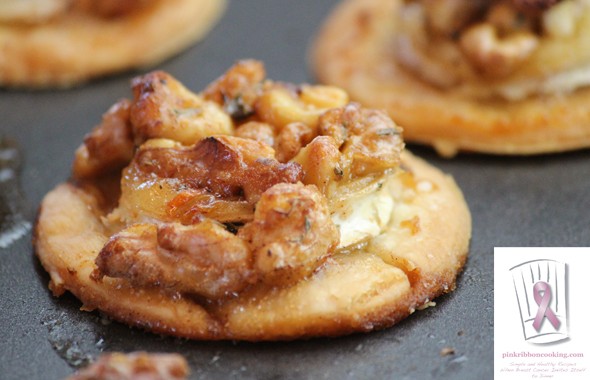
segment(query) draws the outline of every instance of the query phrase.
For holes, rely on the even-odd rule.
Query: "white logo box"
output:
[[[494,252],[494,368],[495,378],[504,380],[545,378],[558,379],[590,379],[590,299],[588,291],[590,287],[590,247],[495,247]],[[544,296],[547,309],[552,311],[559,322],[558,328],[549,320],[544,311],[538,332],[533,325]],[[535,301],[535,284],[540,282],[546,283],[550,293],[550,299],[538,287]]]

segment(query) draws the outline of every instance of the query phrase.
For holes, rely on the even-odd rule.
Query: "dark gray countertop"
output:
[[[381,379],[492,379],[493,368],[493,246],[590,246],[589,223],[590,155],[588,151],[527,158],[508,158],[463,154],[451,160],[439,158],[430,149],[410,146],[413,151],[455,177],[470,206],[473,219],[473,234],[470,257],[455,292],[437,299],[437,306],[417,313],[393,328],[382,331],[339,338],[277,343],[199,342],[162,337],[101,319],[98,313],[79,312],[80,303],[72,296],[53,298],[47,288],[48,277],[33,254],[30,233],[0,251],[0,379],[60,379],[73,372],[73,367],[104,351],[137,350],[180,352],[188,358],[193,378],[300,379],[338,378]],[[335,1],[234,0],[220,23],[204,41],[160,66],[196,91],[222,73],[238,58],[255,58],[265,61],[269,78],[297,83],[314,81],[306,64],[306,54],[311,38]],[[54,92],[0,91],[0,135],[11,139],[22,147],[23,163],[20,178],[26,217],[32,224],[35,211],[44,194],[69,176],[73,153],[85,134],[99,121],[102,113],[119,98],[130,96],[129,81],[137,71],[93,82],[77,89]],[[441,356],[440,350],[452,346],[455,355]]]

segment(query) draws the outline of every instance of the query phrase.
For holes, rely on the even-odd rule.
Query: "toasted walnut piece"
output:
[[[342,153],[351,160],[351,167],[350,171],[353,177],[359,177],[377,174],[382,174],[389,169],[393,169],[399,165],[399,158],[404,145],[401,136],[401,129],[394,124],[386,115],[381,112],[373,110],[363,110],[363,116],[367,127],[361,134],[352,136],[343,146]]]
[[[258,99],[255,105],[257,116],[263,121],[275,126],[279,131],[287,125],[295,122],[304,123],[313,129],[315,134],[319,116],[328,109],[345,105],[348,101],[348,95],[343,91],[337,88],[329,86],[316,86],[304,85],[299,88],[294,88],[286,85],[278,84],[273,84],[266,87]]]
[[[171,292],[196,294],[212,299],[228,296],[243,289],[250,283],[255,281],[252,270],[251,256],[244,241],[226,230],[222,225],[208,218],[200,222],[189,226],[184,226],[178,223],[163,224],[159,226],[151,224],[136,224],[114,235],[101,250],[96,260],[97,269],[93,273],[93,278],[99,281],[105,276],[126,279],[136,287],[157,286]]]
[[[496,78],[505,76],[511,73],[521,64],[526,61],[537,47],[539,42],[537,37],[533,34],[528,32],[518,32],[504,38],[499,38],[496,28],[487,23],[481,23],[470,28],[462,34],[460,41],[461,48],[467,58],[479,71],[485,75]]]
[[[365,186],[399,165],[399,156],[404,145],[401,136],[402,130],[391,121],[387,115],[380,111],[364,109],[357,103],[350,103],[346,106],[329,110],[320,117],[318,131],[320,135],[303,148],[299,152],[292,160],[302,166],[305,174],[303,183],[316,185],[321,192],[332,197],[336,197],[339,190],[345,190],[346,186],[360,179]]]
[[[154,151],[183,150],[188,149],[175,141],[164,139],[152,139],[143,144],[136,153],[131,163],[123,170],[120,183],[121,194],[118,205],[107,217],[109,224],[117,225],[121,222],[125,224],[144,222],[151,222],[154,218],[164,221],[171,221],[166,205],[178,195],[180,182],[158,177],[149,173],[149,168],[138,165],[137,161],[139,152],[150,150]],[[154,160],[154,164],[159,163]]]
[[[235,132],[235,136],[254,140],[264,143],[269,146],[274,146],[275,142],[274,129],[271,125],[261,122],[251,121],[241,125],[237,128]]]
[[[441,35],[447,37],[453,37],[458,33],[467,25],[483,12],[488,2],[483,0],[423,0],[422,3],[430,31],[436,35]]]
[[[349,137],[349,124],[353,121],[349,120],[343,120],[341,110],[332,110],[327,112],[320,118],[318,130],[319,135],[332,137],[337,148],[340,148]]]
[[[350,103],[344,107],[328,110],[320,119],[319,132],[333,137],[344,158],[341,168],[344,173],[345,178],[351,179],[362,176],[381,173],[398,166],[400,153],[404,146],[401,136],[402,131],[385,113],[375,110],[362,108],[358,103]]]
[[[320,85],[308,85],[306,84],[301,86],[299,93],[299,97],[302,102],[307,105],[316,107],[317,108],[326,109],[343,106],[349,102],[349,98],[347,92],[337,87]]]
[[[129,121],[129,116],[130,102],[127,100],[121,100],[110,108],[103,116],[102,123],[84,138],[84,142],[76,151],[73,166],[73,176],[80,179],[94,177],[121,169],[130,162],[133,157],[134,149],[133,135]]]
[[[314,186],[305,186],[301,184],[287,184],[283,183],[274,186],[264,193],[257,205],[254,220],[246,225],[238,232],[238,236],[244,239],[248,244],[253,254],[255,270],[264,283],[280,286],[299,280],[309,275],[323,263],[333,252],[339,241],[339,232],[331,219],[326,200]]]
[[[242,221],[251,219],[254,206],[263,192],[275,184],[283,182],[294,183],[299,181],[304,177],[300,165],[293,163],[280,163],[274,159],[274,150],[265,144],[252,140],[229,136],[215,136],[203,140],[191,148],[173,144],[169,147],[162,143],[154,144],[149,142],[140,148],[131,164],[124,171],[121,185],[122,191],[119,210],[127,220],[142,220],[146,217],[153,217],[164,220],[170,220],[172,216],[182,217],[184,221],[197,217],[199,213],[225,221]],[[239,212],[231,219],[231,210]]]
[[[400,34],[396,40],[396,56],[399,62],[405,69],[431,84],[440,88],[449,88],[459,83],[464,73],[469,72],[469,66],[462,63],[463,55],[454,43],[450,43],[447,41],[440,41],[438,45],[428,49],[428,55],[425,46],[418,44],[408,35],[404,35]]]
[[[350,103],[343,107],[331,109],[322,116],[320,122],[320,131],[335,138],[335,140],[339,142],[339,147],[343,145],[352,135],[357,135],[364,132],[369,125],[366,124],[361,113],[363,109],[361,107],[359,103]],[[337,133],[334,135],[330,134],[332,133]]]
[[[130,117],[137,144],[152,138],[165,138],[174,140],[187,145],[193,144],[206,137],[218,134],[233,134],[233,124],[231,118],[214,102],[208,101],[186,89],[181,83],[168,74],[161,71],[156,71],[136,78],[132,82],[132,86],[134,97],[130,112]]]
[[[306,146],[293,158],[293,162],[300,164],[303,169],[304,174],[303,183],[317,186],[322,194],[329,195],[330,184],[340,181],[344,177],[344,172],[342,168],[342,155],[338,149],[336,141],[331,136],[319,136]]]
[[[274,87],[264,92],[258,99],[255,105],[257,115],[261,120],[274,126],[279,130],[289,124],[296,122],[300,122],[306,124],[312,128],[316,127],[319,116],[325,110],[304,104],[293,91],[285,87]]]
[[[253,113],[254,104],[259,94],[261,85],[266,75],[265,69],[262,62],[254,60],[243,60],[238,62],[233,66],[223,75],[210,84],[202,93],[203,97],[207,100],[213,101],[220,105],[233,117],[237,119],[247,117]]]
[[[464,61],[463,55],[457,47],[454,41],[455,35],[448,37],[439,35],[449,33],[441,31],[436,32],[427,20],[427,11],[434,17],[436,10],[424,10],[425,4],[418,1],[407,4],[400,8],[398,18],[399,22],[394,41],[395,46],[394,53],[397,61],[404,69],[433,85],[440,88],[449,88],[458,84],[464,76],[469,76],[471,69]],[[429,7],[438,7],[438,2],[426,3]],[[452,25],[439,27],[453,29]]]
[[[203,140],[192,148],[184,150],[145,150],[138,153],[136,161],[139,166],[144,168],[146,173],[152,173],[164,178],[173,178],[185,181],[189,187],[203,188],[214,194],[224,197],[240,196],[250,202],[256,202],[264,191],[276,183],[287,182],[293,183],[298,181],[302,175],[300,167],[292,163],[282,164],[274,159],[274,150],[265,144],[251,140],[228,136],[215,136]]]
[[[303,123],[295,122],[285,126],[279,133],[276,139],[275,147],[277,160],[280,162],[287,162],[297,155],[301,148],[307,145],[315,136],[314,131],[311,127]]]

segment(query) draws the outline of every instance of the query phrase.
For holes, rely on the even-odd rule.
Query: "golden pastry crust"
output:
[[[34,22],[0,21],[0,45],[2,52],[0,59],[0,86],[38,88],[73,86],[89,79],[124,70],[151,66],[179,52],[205,35],[220,18],[226,6],[226,0],[159,0],[110,2],[102,8],[80,0],[75,0],[73,6],[48,17]],[[125,7],[125,3],[138,3]]]
[[[400,8],[400,0],[345,0],[327,19],[311,51],[311,64],[320,81],[342,87],[356,100],[367,106],[386,110],[394,120],[404,126],[405,140],[432,145],[442,155],[451,156],[462,150],[501,154],[529,154],[564,151],[590,146],[590,114],[585,106],[590,98],[590,89],[586,86],[553,95],[543,87],[549,83],[541,81],[566,70],[587,67],[588,33],[579,30],[576,39],[544,38],[528,62],[500,81],[475,79],[467,81],[462,85],[439,88],[411,73],[397,62],[395,47],[396,15]],[[493,89],[503,89],[505,84],[539,85],[540,94],[523,97],[515,94],[516,100],[490,94]],[[579,22],[580,29],[589,26],[588,12],[584,12]],[[563,49],[572,44],[581,48],[570,49],[567,55]],[[570,51],[579,51],[573,56]]]
[[[330,105],[346,102],[336,90],[320,87],[298,87],[258,79],[247,86],[257,94],[237,112],[234,98],[217,99],[213,94],[226,93],[228,80],[215,82],[201,96],[224,102],[223,109],[235,111],[232,118],[238,132],[245,124],[260,123],[274,127],[273,139],[282,132],[278,125],[289,118],[309,119],[306,125],[317,135],[310,143],[302,143],[293,159],[282,163],[273,158],[274,149],[262,142],[226,135],[207,136],[187,146],[164,138],[141,142],[132,160],[121,173],[121,163],[107,159],[111,172],[99,164],[97,172],[74,165],[75,181],[59,185],[42,200],[33,242],[42,264],[51,276],[50,287],[57,296],[69,290],[83,302],[85,310],[98,309],[117,320],[155,332],[197,339],[284,340],[318,336],[333,336],[388,327],[424,306],[430,306],[432,299],[455,288],[455,280],[466,260],[471,230],[470,214],[461,193],[452,179],[406,151],[399,155],[402,144],[395,126],[384,114],[351,104],[334,108]],[[111,109],[83,146],[93,145],[92,139],[105,137],[97,131],[112,131],[134,117],[124,114],[143,98],[138,94],[129,108],[126,101]],[[252,68],[253,62],[241,62],[222,79],[239,78],[243,68]],[[316,106],[283,109],[285,101],[297,103],[314,98]],[[346,229],[359,223],[379,228],[358,231]],[[75,160],[101,159],[90,151]],[[339,134],[334,131],[346,132],[339,149],[335,148]],[[337,99],[320,97],[326,93],[335,94]],[[177,88],[171,77],[166,78],[171,88]],[[116,147],[126,150],[126,144],[114,143]],[[153,73],[139,79],[149,82]],[[349,231],[352,236],[338,237]],[[250,110],[244,119],[244,108]]]
[[[57,295],[67,289],[83,301],[85,310],[99,309],[114,319],[155,332],[197,339],[277,340],[316,336],[334,336],[357,331],[366,331],[391,326],[439,295],[454,290],[456,277],[466,259],[470,234],[470,217],[461,194],[452,180],[424,162],[406,152],[403,162],[417,180],[430,182],[431,191],[417,192],[394,220],[391,230],[372,243],[371,247],[348,255],[337,255],[309,279],[293,286],[261,294],[253,293],[216,305],[203,306],[190,298],[170,298],[156,289],[133,289],[126,280],[110,278],[98,283],[91,279],[96,256],[109,238],[99,218],[104,215],[96,192],[69,184],[60,185],[47,196],[43,202],[38,220],[35,240],[36,252],[51,277],[53,290]],[[406,226],[416,216],[418,232]],[[404,179],[395,179],[401,191],[405,190]],[[397,199],[403,199],[404,194],[396,194]]]

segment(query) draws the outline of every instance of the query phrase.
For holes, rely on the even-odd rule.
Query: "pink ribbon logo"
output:
[[[560,325],[560,321],[552,310],[549,306],[552,297],[551,288],[549,284],[543,281],[539,281],[534,284],[533,291],[534,299],[539,307],[533,323],[533,326],[537,332],[539,332],[544,316],[548,319],[555,329],[558,330]]]

